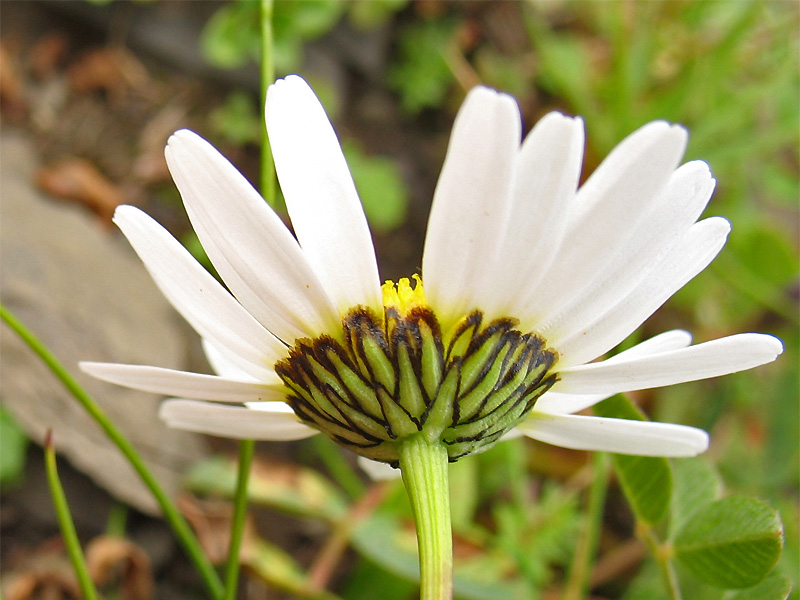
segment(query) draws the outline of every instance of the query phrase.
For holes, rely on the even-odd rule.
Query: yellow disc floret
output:
[[[400,278],[396,284],[389,279],[382,285],[383,301],[384,307],[389,308],[394,308],[403,316],[409,314],[414,308],[427,306],[427,303],[423,286],[422,281],[419,275],[415,274],[413,276],[416,285],[412,288],[409,278]]]

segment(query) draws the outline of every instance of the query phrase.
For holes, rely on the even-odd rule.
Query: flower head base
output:
[[[279,361],[275,369],[289,390],[287,400],[301,420],[365,457],[397,466],[400,443],[419,432],[431,443],[443,442],[451,462],[470,453],[487,449],[528,416],[536,400],[557,381],[551,369],[558,356],[538,337],[518,331],[513,319],[497,319],[487,323],[481,311],[472,311],[445,337],[433,312],[425,304],[420,278],[412,291],[408,279],[401,279],[396,289],[390,281],[383,288],[386,301],[383,320],[362,308],[351,311],[343,320],[342,342],[329,335],[297,341],[286,359]]]

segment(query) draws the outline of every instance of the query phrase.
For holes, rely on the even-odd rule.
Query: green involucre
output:
[[[536,400],[556,382],[556,374],[550,371],[558,356],[538,337],[518,331],[514,319],[499,319],[486,323],[480,310],[470,313],[445,337],[436,318],[428,308],[418,306],[403,314],[394,307],[386,307],[384,320],[361,308],[353,310],[343,319],[341,335],[299,340],[275,369],[287,386],[289,403],[301,419],[362,456],[397,466],[401,441],[420,432],[429,444],[443,442],[450,462],[471,453],[487,449],[526,416]]]

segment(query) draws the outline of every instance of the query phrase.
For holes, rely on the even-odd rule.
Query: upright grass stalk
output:
[[[261,28],[261,63],[260,67],[261,85],[262,130],[261,135],[261,164],[260,181],[261,193],[271,207],[275,208],[276,204],[275,168],[271,148],[268,137],[264,112],[268,87],[273,83],[275,76],[273,54],[273,0],[261,0],[260,4]]]
[[[255,444],[253,440],[241,440],[239,447],[239,459],[237,485],[234,498],[234,511],[232,521],[228,555],[225,572],[225,600],[235,600],[237,593],[240,568],[240,551],[246,518],[248,498],[247,490],[254,453]]]
[[[47,366],[90,416],[94,419],[131,465],[154,497],[162,511],[165,518],[178,538],[187,555],[196,568],[212,598],[219,599],[223,597],[224,590],[221,579],[204,553],[196,537],[188,524],[175,505],[152,474],[133,446],[110,420],[104,412],[56,358],[4,305],[0,304],[0,317]]]
[[[577,541],[577,545],[562,598],[562,600],[579,600],[586,598],[588,589],[590,572],[602,525],[603,512],[608,484],[609,455],[604,452],[595,452],[593,459],[593,476],[589,492],[588,503],[581,532]]]
[[[98,594],[89,573],[88,568],[80,544],[64,491],[58,476],[55,452],[52,441],[52,432],[48,430],[44,444],[45,452],[45,462],[47,477],[61,532],[74,571],[78,579],[80,589],[84,600],[97,600]]]
[[[262,195],[271,207],[275,207],[275,168],[267,131],[265,115],[263,111],[266,104],[267,91],[274,79],[272,18],[273,12],[272,0],[260,0],[261,63],[261,106],[262,110],[260,187]],[[240,552],[246,518],[248,499],[247,489],[254,453],[255,444],[253,440],[241,440],[239,447],[239,461],[237,483],[234,499],[234,512],[232,520],[228,554],[225,572],[225,600],[235,600],[237,593],[240,568]]]

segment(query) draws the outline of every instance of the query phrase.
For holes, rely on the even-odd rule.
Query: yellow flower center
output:
[[[388,280],[382,285],[383,301],[384,308],[394,308],[402,316],[408,315],[414,308],[427,306],[426,298],[422,281],[419,275],[416,274],[412,276],[416,284],[412,289],[410,280],[407,278],[400,278],[397,283]]]

